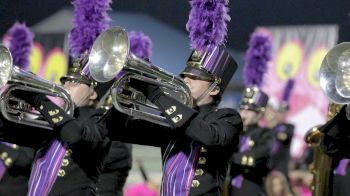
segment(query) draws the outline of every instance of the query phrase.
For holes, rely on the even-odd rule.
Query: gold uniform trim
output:
[[[4,162],[5,165],[9,167],[13,162],[14,161],[10,158],[6,158]]]
[[[69,160],[67,159],[63,159],[62,164],[62,166],[68,166],[69,164]]]
[[[65,176],[66,172],[65,174],[65,170],[61,169],[58,171],[58,176],[61,177]]]
[[[204,152],[203,153],[208,151],[208,149],[206,149],[206,148],[202,146],[200,149],[200,152]]]
[[[192,187],[196,188],[199,187],[200,183],[198,180],[193,180],[191,186]]]
[[[279,140],[284,141],[287,139],[287,134],[283,132],[280,132],[280,134],[279,132],[277,136]]]
[[[249,157],[248,160],[248,165],[251,166],[254,164],[254,160],[253,157]]]
[[[50,116],[53,116],[58,114],[59,112],[59,110],[57,109],[53,110],[51,110],[48,112]]]
[[[173,114],[176,110],[176,106],[172,106],[166,110],[164,111],[169,115]]]
[[[248,158],[246,158],[248,157],[244,155],[241,160],[241,164],[243,165],[247,165]]]
[[[198,164],[205,164],[207,160],[206,159],[205,157],[199,157]]]
[[[256,144],[255,143],[253,140],[249,140],[248,143],[249,146],[252,147]]]
[[[6,152],[2,152],[0,156],[1,159],[4,160],[8,157],[8,153]]]
[[[71,149],[68,149],[65,154],[65,156],[71,156],[72,154],[73,153]]]
[[[57,123],[62,121],[63,119],[63,117],[61,116],[53,118],[52,119],[53,123]]]
[[[203,169],[196,169],[195,174],[195,176],[202,176],[204,173]]]
[[[172,118],[172,121],[175,123],[177,123],[182,120],[182,114],[180,114],[176,115],[176,116]]]

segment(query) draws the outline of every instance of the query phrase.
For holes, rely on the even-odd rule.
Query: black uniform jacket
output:
[[[113,141],[108,154],[104,162],[104,167],[98,181],[98,194],[102,196],[109,196],[109,195],[113,196],[122,195],[123,190],[127,177],[132,166],[132,148],[131,144],[129,144],[117,141]]]
[[[107,154],[110,146],[110,140],[106,137],[107,133],[104,122],[100,118],[106,111],[102,109],[95,109],[91,107],[81,107],[74,110],[74,126],[66,126],[61,127],[61,131],[44,129],[10,122],[5,120],[1,117],[3,127],[0,130],[0,140],[18,144],[39,149],[45,147],[54,138],[59,138],[68,143],[70,148],[67,151],[57,178],[49,195],[72,195],[76,194],[81,195],[88,195],[96,191],[96,183],[103,166],[103,160]],[[47,108],[48,112],[53,108]]]
[[[28,183],[30,175],[31,170],[31,166],[33,162],[34,156],[34,149],[26,147],[19,146],[15,144],[8,144],[0,143],[0,158],[2,162],[6,169],[4,174],[0,182],[0,195],[13,196],[22,196],[27,194],[28,190]]]
[[[273,148],[277,147],[277,150],[273,149],[272,148],[272,153],[270,161],[271,166],[269,168],[274,169],[280,171],[286,175],[287,177],[288,175],[288,165],[290,158],[290,148],[294,132],[294,125],[286,123],[282,123],[280,124],[279,124],[273,129],[275,141],[274,140]]]
[[[271,150],[274,139],[273,132],[269,129],[260,127],[256,124],[247,127],[247,130],[242,134],[241,139],[244,135],[248,138],[249,150],[242,152],[235,152],[231,158],[231,177],[234,178],[241,174],[244,178],[243,183],[241,188],[232,187],[231,195],[259,195],[263,190],[264,183],[264,179],[270,170],[268,166],[268,162],[270,157]]]
[[[221,187],[227,168],[229,159],[237,147],[240,133],[242,129],[242,122],[239,114],[234,109],[217,109],[215,104],[210,104],[201,106],[194,111],[174,102],[164,102],[163,105],[168,115],[166,116],[170,124],[176,125],[171,128],[161,126],[141,120],[132,120],[114,109],[112,109],[106,121],[108,130],[110,131],[110,137],[114,140],[118,140],[126,142],[161,147],[162,155],[170,141],[176,140],[178,145],[177,147],[181,149],[181,144],[186,144],[190,139],[202,145],[197,170],[192,183],[192,187],[190,191],[190,195],[220,195]],[[180,121],[181,125],[177,127],[176,124]],[[123,128],[120,126],[124,124]],[[167,105],[169,103],[172,105]]]
[[[320,146],[324,153],[325,153],[334,158],[340,159],[345,158],[350,158],[350,150],[349,146],[350,138],[350,130],[349,132],[350,125],[350,121],[347,119],[346,114],[346,110],[345,112],[346,107],[344,106],[336,116],[335,116],[324,125],[320,127],[320,131],[324,133],[324,136],[321,142]]]

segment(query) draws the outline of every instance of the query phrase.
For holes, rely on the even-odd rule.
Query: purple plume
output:
[[[34,35],[25,24],[21,24],[17,22],[8,30],[8,35],[10,40],[10,44],[9,49],[12,55],[13,59],[13,64],[16,65],[22,69],[25,70],[28,68],[29,64],[29,58],[33,44],[33,41]]]
[[[284,89],[282,100],[283,101],[288,103],[290,98],[291,93],[293,89],[295,82],[295,80],[293,79],[289,79]]]
[[[145,60],[150,61],[152,52],[152,42],[150,38],[142,32],[138,32],[132,31],[128,33],[128,34],[130,41],[130,51],[136,56],[140,58]]]
[[[243,72],[244,76],[244,82],[246,86],[254,86],[261,87],[263,83],[263,79],[264,75],[267,71],[267,63],[271,60],[272,52],[272,42],[270,37],[265,33],[255,32],[251,35],[249,43],[249,47],[246,54],[245,61],[246,61]]]
[[[111,20],[108,16],[107,11],[111,9],[110,6],[111,0],[74,0],[74,9],[73,28],[70,33],[69,36],[70,52],[72,57],[76,58],[83,54],[87,51],[89,52],[95,40],[99,34],[103,31],[108,28],[108,22]]]
[[[227,6],[228,4],[228,0],[190,0],[191,10],[189,15],[189,19],[186,25],[187,32],[188,30],[191,43],[191,48],[203,52],[207,50],[211,51],[213,49],[217,46],[221,45],[224,43],[227,32],[227,26],[226,22],[230,21],[230,17],[228,14],[228,10]]]

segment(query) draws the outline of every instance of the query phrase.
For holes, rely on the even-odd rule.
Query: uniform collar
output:
[[[88,116],[92,114],[97,113],[101,110],[99,109],[97,109],[92,106],[84,106],[82,107],[76,107],[74,111],[74,117],[76,117],[76,118],[81,115],[85,115]]]
[[[214,110],[212,109],[217,107],[217,106],[214,102],[210,102],[212,103],[207,104],[197,107],[193,108],[196,110],[200,112],[200,113],[204,112],[208,112],[212,110]]]

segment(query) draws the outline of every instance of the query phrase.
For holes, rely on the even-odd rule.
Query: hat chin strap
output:
[[[81,103],[88,97],[90,96],[93,91],[94,90],[92,86],[90,86],[88,92],[77,101],[75,105],[77,106],[75,107],[81,107]]]
[[[211,92],[212,92],[217,85],[218,84],[214,81],[205,92],[204,92],[196,99],[195,100],[196,103],[200,102],[202,100]]]

